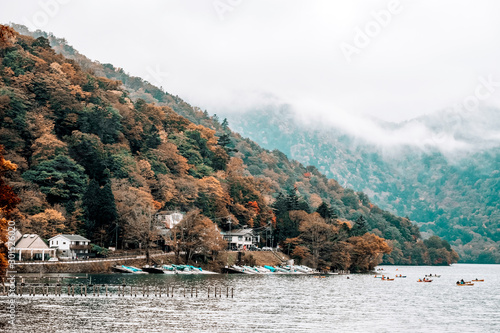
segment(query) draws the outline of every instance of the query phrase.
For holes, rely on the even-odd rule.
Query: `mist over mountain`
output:
[[[301,116],[289,105],[272,105],[236,114],[222,110],[217,112],[228,118],[234,129],[269,149],[279,149],[289,156],[303,163],[315,166],[324,174],[337,180],[343,186],[366,193],[380,206],[402,216],[407,216],[421,226],[422,231],[441,236],[450,241],[461,256],[462,261],[500,263],[499,247],[500,235],[499,223],[500,217],[500,164],[499,109],[480,107],[472,111],[466,111],[459,108],[443,110],[397,124],[349,115],[349,126],[343,126],[345,120],[336,121],[336,114],[331,114],[328,118],[316,116],[313,111],[307,116]]]

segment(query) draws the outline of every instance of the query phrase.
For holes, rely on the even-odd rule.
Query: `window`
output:
[[[242,241],[241,240],[244,238],[242,236],[238,236],[238,240]]]

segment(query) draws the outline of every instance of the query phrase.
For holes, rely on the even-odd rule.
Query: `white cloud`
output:
[[[1,0],[0,22],[27,23],[48,3],[62,3],[42,28],[68,40],[78,50],[93,59],[111,63],[141,77],[146,77],[150,68],[159,68],[168,74],[163,89],[207,110],[228,109],[241,110],[245,108],[268,103],[268,99],[289,103],[305,117],[312,111],[351,131],[375,138],[382,143],[418,141],[430,135],[425,127],[409,124],[389,135],[371,122],[366,116],[399,122],[449,107],[473,93],[479,76],[500,76],[497,63],[500,58],[500,45],[496,42],[500,31],[500,2],[492,0],[472,1],[465,0],[417,1],[401,0],[402,11],[354,57],[351,63],[347,63],[338,45],[352,40],[357,27],[363,28],[373,17],[371,13],[386,8],[391,0],[363,1],[298,1],[282,0],[222,1],[233,6],[221,20],[212,0],[184,1],[79,1],[45,0],[16,2]],[[498,91],[486,104],[499,105]]]

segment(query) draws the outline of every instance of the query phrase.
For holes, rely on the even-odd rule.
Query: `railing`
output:
[[[70,245],[70,250],[90,250],[91,248],[91,246],[89,245]]]

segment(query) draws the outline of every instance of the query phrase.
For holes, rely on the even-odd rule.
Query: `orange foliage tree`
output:
[[[3,156],[4,152],[3,146],[0,145],[0,276],[4,277],[8,264],[7,257],[8,247],[7,249],[8,229],[8,220],[10,217],[16,206],[20,201],[9,185],[7,185],[4,179],[4,175],[8,172],[16,170],[16,165],[7,160],[5,160]]]
[[[224,249],[227,245],[216,224],[211,221],[210,219],[203,215],[199,209],[194,209],[187,214],[180,223],[173,228],[170,236],[169,247],[170,245],[179,257],[180,252],[184,252],[185,256],[185,262],[188,263],[196,252],[206,257],[210,255],[213,257],[220,251]]]

